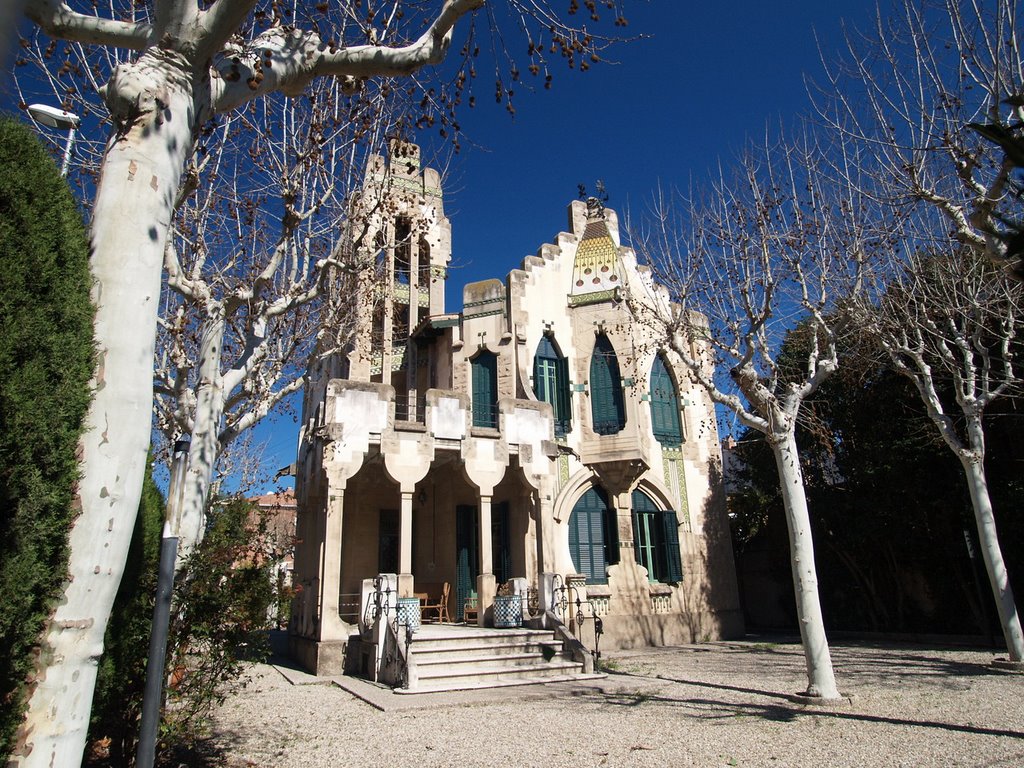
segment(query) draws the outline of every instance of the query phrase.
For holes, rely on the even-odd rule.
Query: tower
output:
[[[444,212],[440,176],[435,169],[421,167],[419,146],[398,140],[391,140],[387,157],[372,157],[354,218],[364,230],[361,235],[361,252],[375,264],[362,285],[372,311],[364,312],[348,360],[347,379],[393,385],[399,408],[413,409],[431,384],[427,360],[421,358],[413,335],[426,318],[444,313],[444,282],[451,255],[451,229]]]

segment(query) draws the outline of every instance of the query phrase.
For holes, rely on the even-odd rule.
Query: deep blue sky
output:
[[[822,80],[820,48],[828,59],[843,47],[842,20],[860,29],[871,26],[874,3],[857,0],[790,0],[779,4],[741,0],[717,3],[654,0],[627,4],[628,34],[648,37],[615,49],[616,65],[598,65],[586,72],[555,70],[554,88],[530,93],[517,89],[515,119],[494,103],[487,78],[481,77],[477,108],[462,113],[462,127],[470,138],[457,158],[446,187],[446,209],[453,227],[453,258],[447,300],[449,311],[461,309],[461,285],[469,281],[502,276],[566,227],[565,207],[576,197],[580,183],[592,190],[597,179],[604,181],[612,206],[622,216],[628,208],[638,214],[655,187],[697,183],[721,162],[731,163],[748,139],[763,136],[766,126],[789,125],[798,113],[809,111],[806,77]]]
[[[610,195],[609,205],[623,215],[628,207],[637,214],[658,184],[684,187],[699,182],[721,162],[730,164],[749,139],[763,136],[767,126],[789,125],[799,113],[808,111],[807,78],[820,79],[822,68],[818,45],[828,60],[843,48],[842,20],[861,30],[871,26],[874,4],[863,0],[791,0],[776,3],[748,0],[712,3],[677,0],[626,0],[629,34],[645,38],[619,46],[610,55],[618,64],[598,64],[585,73],[556,68],[552,90],[517,88],[514,120],[493,99],[490,78],[482,71],[476,91],[478,107],[464,110],[459,118],[466,136],[446,183],[446,209],[453,227],[453,253],[447,301],[449,312],[461,309],[461,286],[469,281],[503,276],[566,227],[566,207],[576,196],[580,183],[592,190],[600,178]],[[265,443],[264,463],[270,473],[294,461],[297,429],[291,419],[279,417],[258,427],[256,438]],[[101,130],[91,119],[83,130]]]

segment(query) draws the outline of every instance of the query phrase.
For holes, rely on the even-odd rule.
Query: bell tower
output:
[[[353,219],[362,231],[360,251],[366,261],[374,266],[366,272],[361,290],[367,310],[362,312],[348,360],[347,379],[394,385],[397,408],[411,418],[423,393],[417,391],[417,368],[426,364],[413,337],[417,328],[430,316],[444,314],[444,285],[451,254],[451,225],[444,212],[440,175],[435,169],[421,167],[420,148],[415,144],[395,139],[389,141],[388,156],[372,156]]]

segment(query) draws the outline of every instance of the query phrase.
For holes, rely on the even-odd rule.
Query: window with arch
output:
[[[616,516],[603,489],[593,486],[588,489],[575,504],[569,518],[569,546],[574,566],[578,573],[585,575],[587,584],[607,584],[607,566],[619,562],[618,550],[619,546]]]
[[[682,443],[682,435],[679,403],[674,382],[663,357],[659,355],[655,357],[650,376],[650,409],[653,433],[658,442],[668,447],[679,447]]]
[[[606,335],[600,334],[596,339],[590,367],[590,387],[593,430],[599,434],[605,435],[619,433],[625,426],[624,401],[620,371],[615,352]]]
[[[472,390],[473,425],[479,427],[497,428],[498,424],[497,401],[497,357],[494,353],[484,350],[477,355],[471,362],[472,378],[471,384]]]
[[[632,494],[632,522],[634,538],[634,551],[637,563],[647,570],[649,580],[653,582],[678,583],[682,581],[682,568],[678,534],[678,520],[675,512],[671,510],[661,510],[646,494],[636,489]]]
[[[430,257],[430,246],[425,236],[421,236],[418,245],[418,286],[421,288],[427,288],[430,284],[430,274],[431,270]]]
[[[555,423],[554,428],[555,436],[564,437],[571,429],[571,402],[569,386],[568,363],[566,358],[561,355],[552,336],[545,334],[538,345],[534,360],[534,387],[538,399],[552,405]]]

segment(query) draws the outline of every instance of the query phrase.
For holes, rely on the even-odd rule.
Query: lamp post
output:
[[[164,673],[176,558],[178,549],[181,508],[188,462],[189,442],[186,438],[175,442],[165,521],[162,533],[157,592],[154,608],[139,737],[137,745],[136,765],[140,768],[153,768],[157,735],[163,698]]]
[[[80,124],[80,117],[73,113],[43,104],[33,104],[28,107],[28,112],[35,121],[51,128],[68,131],[61,171],[62,177],[66,177],[69,169],[71,156],[77,128]]]

